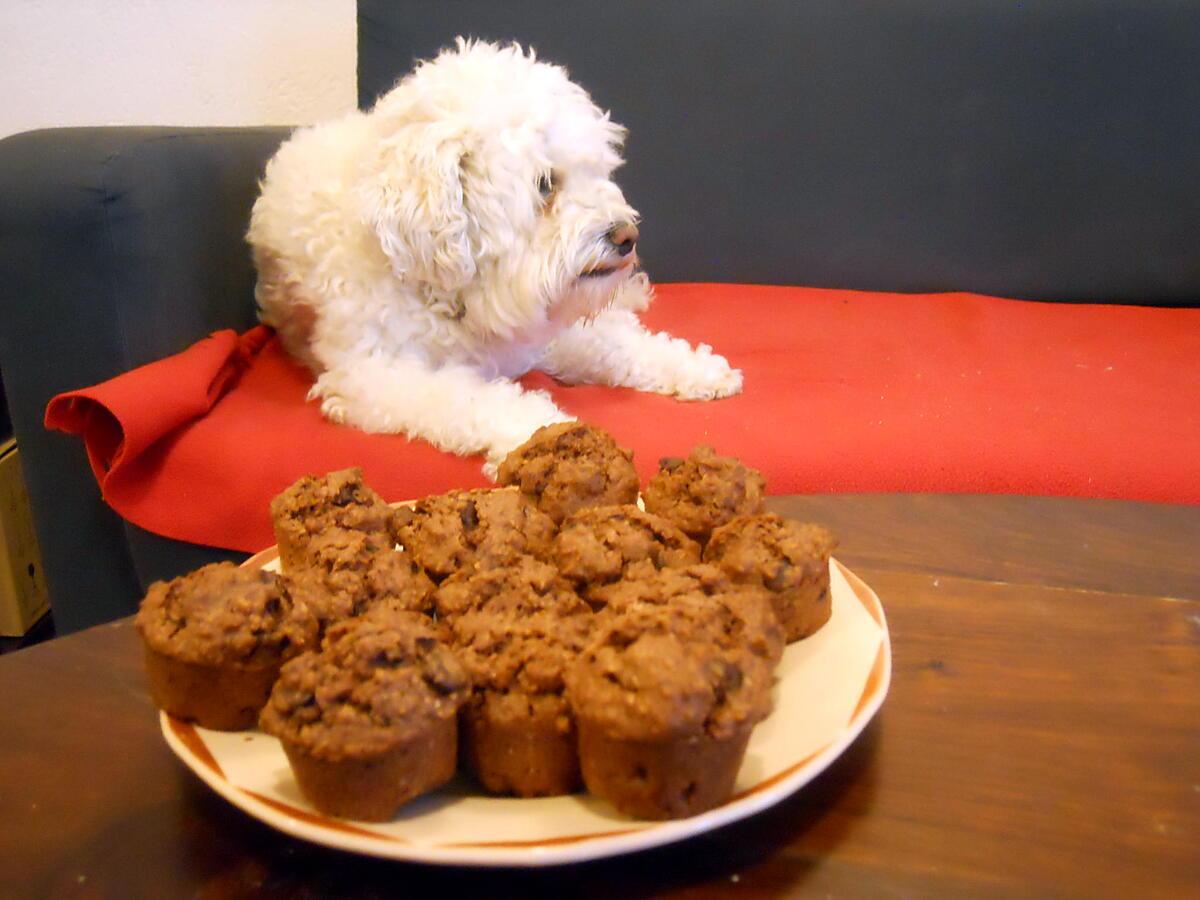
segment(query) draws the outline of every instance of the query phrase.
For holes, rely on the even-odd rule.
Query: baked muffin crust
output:
[[[832,611],[829,583],[829,558],[836,545],[834,536],[822,526],[790,520],[772,513],[740,517],[715,530],[705,550],[705,561],[718,566],[736,583],[767,590],[789,642],[801,639],[814,633],[830,618]]]
[[[455,491],[422,499],[410,509],[403,507],[396,510],[396,530],[399,541],[421,567],[435,580],[440,580],[463,568],[489,568],[506,564],[524,554],[543,556],[547,553],[555,530],[554,523],[515,488]]]
[[[144,665],[151,696],[156,706],[174,716],[219,730],[239,730],[251,727],[268,697],[283,661],[317,643],[318,622],[309,609],[281,592],[274,574],[224,563],[212,564],[181,577],[152,585],[134,621],[142,639]]]
[[[563,422],[539,428],[527,441],[508,455],[498,469],[498,479],[501,484],[516,486],[557,524],[579,509],[596,506],[631,504],[637,501],[639,481],[632,462],[632,451],[619,447],[607,431],[579,422]]]
[[[607,622],[609,618],[639,604],[662,606],[680,602],[711,606],[719,610],[727,636],[740,635],[742,648],[774,665],[781,659],[784,647],[784,634],[766,591],[736,583],[718,567],[702,563],[676,568],[655,569],[648,561],[630,567],[621,580],[596,590],[590,599],[602,605],[601,623]]]
[[[747,650],[745,638],[746,623],[730,605],[707,603],[693,596],[681,595],[668,604],[634,603],[613,614],[599,615],[594,637],[567,675],[567,695],[573,710],[612,738],[635,741],[662,741],[703,733],[718,740],[769,715],[773,661]]]
[[[531,612],[556,605],[578,603],[579,599],[568,582],[562,578],[555,566],[523,554],[505,566],[487,569],[463,569],[453,574],[438,586],[433,595],[433,604],[440,620],[451,623],[463,614],[489,605],[499,598],[504,598],[507,606],[521,605],[525,611]]]
[[[395,542],[391,533],[392,509],[364,481],[360,468],[347,468],[323,476],[305,475],[271,500],[270,513],[280,553],[281,570],[288,571],[304,564],[307,547],[312,538],[332,528],[363,532],[380,546],[389,546]]]
[[[152,584],[135,617],[135,625],[147,644],[159,652],[187,662],[216,665],[231,664],[249,665],[298,651],[316,642],[316,623],[310,611],[281,594],[275,574],[241,567],[229,562],[210,564],[178,578]]]
[[[433,583],[407,552],[395,549],[390,542],[381,546],[373,536],[349,529],[332,528],[314,536],[308,546],[308,554],[304,565],[282,576],[281,581],[284,592],[302,602],[313,611],[323,629],[341,620],[360,614],[374,604],[384,602],[417,612],[431,612]]]
[[[643,493],[643,500],[646,510],[671,521],[692,538],[704,544],[714,529],[741,515],[757,514],[764,508],[765,480],[759,471],[745,465],[735,458],[717,455],[710,445],[697,445],[686,459],[668,458],[661,459],[659,472],[650,479]]]
[[[463,709],[464,753],[469,768],[489,791],[527,796],[546,796],[574,792],[581,784],[574,721],[564,695],[564,675],[587,641],[593,618],[590,607],[571,592],[561,591],[538,595],[507,592],[453,620],[453,644],[474,683],[472,697]]]
[[[746,623],[733,607],[690,592],[664,603],[636,602],[598,614],[596,634],[566,677],[567,697],[577,721],[581,772],[588,790],[629,815],[654,819],[690,816],[723,803],[730,795],[754,725],[769,714],[773,662],[747,650]]]
[[[552,558],[562,574],[574,583],[589,600],[596,588],[619,580],[631,565],[648,560],[656,568],[686,565],[700,561],[700,546],[670,522],[641,510],[633,505],[587,508],[564,520],[553,546]]]
[[[500,596],[483,606],[464,613],[452,623],[453,643],[476,688],[502,693],[520,694],[529,697],[544,695],[561,699],[565,670],[581,652],[591,632],[593,616],[590,607],[571,592],[563,591],[537,598],[512,594]]]
[[[370,821],[386,821],[404,803],[447,782],[454,774],[457,758],[457,713],[469,690],[468,676],[449,649],[439,642],[428,622],[416,613],[397,613],[385,621],[370,616],[347,620],[331,628],[319,652],[305,653],[284,666],[259,720],[263,730],[279,738],[301,792],[319,810],[334,815]]]
[[[452,719],[468,694],[469,677],[453,653],[439,641],[433,628],[413,617],[405,628],[365,618],[348,620],[331,627],[320,651],[300,655],[285,665],[259,721],[264,731],[302,746],[310,755],[330,761],[373,754],[410,739],[437,721]]]

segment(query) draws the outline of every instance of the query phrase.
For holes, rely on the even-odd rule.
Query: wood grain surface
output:
[[[750,819],[684,843],[620,858],[543,871],[445,869],[362,858],[310,845],[277,833],[226,804],[180,765],[164,744],[143,684],[138,642],[128,619],[0,657],[0,897],[372,897],[470,894],[491,897],[777,896],[888,897],[1040,896],[1195,897],[1200,888],[1200,508],[1034,498],[900,495],[786,498],[771,501],[779,512],[829,524],[841,537],[838,556],[877,591],[887,610],[895,655],[892,691],[876,721],[823,776],[787,800]]]

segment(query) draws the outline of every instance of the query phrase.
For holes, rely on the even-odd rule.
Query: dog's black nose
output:
[[[629,255],[634,249],[639,233],[635,224],[625,223],[614,227],[608,234],[608,239],[614,246],[621,257]]]

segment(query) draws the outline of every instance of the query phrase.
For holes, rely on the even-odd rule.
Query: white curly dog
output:
[[[501,459],[540,426],[569,419],[544,392],[524,390],[511,379],[537,367],[563,382],[624,386],[696,401],[739,393],[743,376],[705,344],[692,348],[685,341],[646,330],[636,315],[651,299],[651,286],[636,267],[637,215],[613,180],[625,134],[560,67],[541,62],[520,47],[459,40],[456,46],[423,63],[367,111],[297,131],[279,150],[266,169],[248,233],[258,273],[256,295],[262,320],[276,329],[286,349],[318,375],[309,398],[319,398],[324,416],[372,432],[402,432],[458,454],[485,453],[490,474]]]

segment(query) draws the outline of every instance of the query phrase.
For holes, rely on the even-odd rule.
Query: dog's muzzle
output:
[[[636,258],[635,254],[636,244],[639,234],[637,226],[632,223],[624,223],[613,227],[606,236],[608,246],[605,260],[596,266],[582,273],[581,277],[585,278],[602,277],[613,273],[633,263]]]
[[[632,223],[626,223],[613,228],[607,235],[609,243],[613,246],[620,257],[625,257],[634,251],[639,234],[637,226]]]

